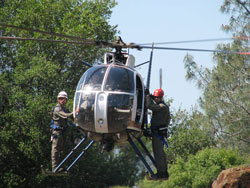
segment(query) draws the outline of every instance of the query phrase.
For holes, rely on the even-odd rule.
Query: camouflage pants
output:
[[[156,164],[157,170],[159,172],[165,172],[167,171],[167,167],[166,156],[164,150],[164,146],[161,139],[158,137],[157,132],[154,132],[153,130],[152,139],[152,144],[153,152]]]
[[[52,149],[51,154],[52,166],[52,170],[53,172],[58,165],[59,165],[62,160],[62,155],[64,147],[65,138],[63,134],[62,135],[62,130],[53,130],[52,133],[53,137],[52,142]]]

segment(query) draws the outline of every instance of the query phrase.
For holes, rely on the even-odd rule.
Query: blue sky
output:
[[[118,4],[113,10],[110,22],[113,25],[118,25],[118,29],[124,42],[128,43],[133,42],[140,44],[145,43],[150,43],[193,40],[205,39],[224,38],[228,38],[232,35],[224,33],[221,29],[221,24],[227,24],[229,20],[229,16],[221,13],[219,9],[223,1],[213,0],[206,1],[204,0],[147,0],[117,0]],[[177,109],[180,107],[188,110],[197,103],[197,100],[201,94],[194,83],[185,80],[185,72],[183,60],[187,53],[186,51],[154,50],[150,90],[152,92],[159,87],[159,69],[162,68],[163,74],[163,89],[167,98],[172,98],[174,101],[171,107]],[[207,49],[214,49],[218,44],[227,41],[212,41],[214,42],[191,43],[164,45],[168,47],[190,48]],[[189,52],[194,58],[198,65],[205,67],[212,68],[214,64],[212,57],[212,53],[202,52]],[[141,51],[135,50],[130,50],[130,54],[134,55],[136,59],[136,65],[149,60],[150,50],[145,49]],[[146,78],[148,66],[146,65],[137,70],[141,74],[143,78]]]

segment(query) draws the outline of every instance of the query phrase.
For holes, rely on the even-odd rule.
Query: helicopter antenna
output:
[[[149,90],[150,84],[150,79],[151,71],[152,61],[153,53],[154,43],[152,43],[152,48],[150,56],[149,66],[148,71],[148,75],[147,79],[146,88],[147,89]],[[148,115],[147,110],[148,112],[147,108],[143,109],[145,110],[144,113],[144,127],[147,131],[148,127]]]
[[[85,65],[89,67],[90,67],[94,66],[90,64],[85,61],[81,60],[81,62]]]
[[[160,88],[162,88],[162,69],[161,67],[159,72],[160,74],[159,73],[160,76]]]
[[[154,47],[154,43],[152,43],[152,48],[150,56],[149,66],[148,71],[148,76],[146,85],[146,89],[149,89],[150,85],[151,70],[152,64],[153,51]]]

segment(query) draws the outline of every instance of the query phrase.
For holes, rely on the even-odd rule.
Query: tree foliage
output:
[[[167,183],[167,187],[171,187],[176,188],[180,187],[193,188],[198,188],[200,187],[207,188],[211,187],[213,181],[218,175],[221,171],[227,168],[237,165],[244,164],[244,159],[237,152],[232,150],[218,149],[208,149],[208,148],[198,152],[196,155],[190,155],[186,164],[183,159],[178,159],[174,165],[172,165],[169,171],[170,173],[170,178]]]
[[[172,121],[169,127],[169,135],[170,135],[168,139],[169,147],[166,152],[167,158],[169,164],[173,163],[177,158],[182,158],[183,160],[187,160],[187,158],[190,154],[194,154],[206,147],[210,146],[214,146],[215,144],[213,136],[213,132],[210,132],[202,128],[201,122],[204,122],[204,118],[202,114],[196,110],[193,110],[190,114],[185,111],[178,110],[172,117]]]
[[[222,27],[225,31],[230,32],[228,31],[235,33],[235,34],[239,34],[242,36],[249,36],[250,24],[249,26],[250,6],[250,2],[247,0],[234,0],[228,1],[230,0],[224,0],[224,1],[221,7],[221,12],[226,14],[230,14],[230,16],[231,16],[228,24],[226,24],[222,25]]]
[[[76,173],[66,177],[46,177],[41,175],[40,165],[50,168],[50,132],[49,128],[51,107],[55,105],[58,92],[65,89],[69,95],[68,107],[72,106],[73,96],[74,91],[79,79],[86,69],[80,60],[83,60],[92,63],[101,58],[105,49],[81,45],[69,45],[57,43],[26,41],[6,41],[0,40],[0,112],[1,116],[0,121],[0,183],[0,187],[48,187],[52,186],[61,187],[79,187],[78,185],[85,187],[93,187],[94,182],[96,187],[103,187],[115,184],[118,180],[110,180],[109,172],[113,174],[117,172],[121,184],[132,184],[135,180],[134,175],[137,171],[133,168],[135,160],[128,161],[123,159],[127,156],[127,152],[123,152],[118,156],[110,158],[109,155],[100,153],[97,146],[92,148],[93,152],[89,152],[85,159],[73,169]],[[12,1],[1,1],[0,8],[0,22],[25,28],[30,28],[53,33],[59,33],[84,38],[109,41],[113,40],[117,32],[116,27],[109,24],[109,19],[112,13],[111,9],[117,4],[113,0],[95,1],[63,0],[65,1],[42,0],[38,1],[34,0],[24,0],[22,1],[14,0]],[[29,38],[42,38],[48,40],[65,40],[64,38],[32,32],[28,30],[21,30],[14,28],[0,27],[0,34],[3,36],[9,36]],[[121,175],[117,171],[127,165],[131,167],[126,171],[125,169]]]
[[[249,55],[239,54],[222,54],[218,53],[213,55],[216,66],[211,70],[198,67],[191,55],[187,55],[184,60],[187,71],[187,79],[196,81],[199,88],[203,91],[203,95],[200,99],[200,107],[204,110],[205,114],[204,118],[207,123],[202,125],[208,130],[213,131],[218,142],[218,146],[223,146],[236,148],[243,152],[249,152],[250,138],[249,125],[250,117],[250,99],[249,95],[250,91],[249,77],[250,63],[250,59]],[[250,32],[249,2],[236,0],[237,1],[225,1],[222,7],[222,11],[226,13],[232,13],[231,19],[229,25],[223,28],[234,33],[235,36],[239,36],[230,44],[224,44],[218,45],[218,49],[228,51],[232,51],[249,52],[249,47],[247,41],[242,40],[242,37],[249,36]]]
[[[158,188],[184,188],[182,187],[189,188],[210,188],[214,179],[215,179],[222,170],[236,166],[244,164],[247,162],[247,159],[241,156],[239,152],[231,150],[222,149],[216,148],[206,148],[193,155],[189,155],[186,161],[182,158],[178,158],[171,166],[169,170],[170,176],[168,181],[151,181],[145,180],[139,185],[142,187],[149,188],[153,187]]]

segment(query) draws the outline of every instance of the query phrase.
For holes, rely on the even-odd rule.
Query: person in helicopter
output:
[[[101,80],[99,75],[97,74],[99,73],[96,73],[92,75],[88,81],[85,87],[85,89],[89,90],[87,89],[96,90],[100,90],[101,88],[101,84],[102,80]]]
[[[52,125],[51,123],[52,133],[51,139],[52,145],[51,155],[52,163],[52,171],[56,170],[55,169],[60,163],[62,159],[62,155],[66,136],[65,135],[65,131],[67,127],[67,122],[68,118],[74,119],[73,118],[73,113],[69,111],[66,107],[68,96],[66,92],[64,91],[60,91],[57,97],[58,104],[54,107],[53,106],[51,117],[52,115]],[[65,169],[60,168],[57,172],[61,172]]]
[[[157,171],[156,178],[159,179],[168,179],[169,175],[167,169],[166,154],[165,156],[163,141],[164,143],[164,137],[166,137],[167,131],[168,126],[170,121],[170,116],[169,107],[164,103],[163,99],[164,93],[162,89],[156,89],[154,92],[152,97],[151,97],[148,89],[147,88],[145,92],[146,96],[146,107],[151,110],[152,110],[151,129],[152,135],[152,144],[153,152],[155,159]]]

